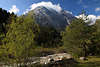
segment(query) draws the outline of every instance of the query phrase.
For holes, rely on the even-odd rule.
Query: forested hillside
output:
[[[85,22],[86,20],[81,19],[83,18],[75,18],[71,20],[69,25],[66,26],[65,30],[60,30],[60,31],[53,27],[46,26],[42,26],[36,23],[35,19],[34,18],[33,14],[31,14],[31,12],[26,15],[24,15],[18,16],[13,13],[10,13],[5,10],[4,10],[0,8],[0,61],[1,63],[10,64],[18,63],[27,62],[26,59],[29,57],[41,57],[53,54],[60,53],[68,53],[70,54],[76,59],[80,57],[85,57],[88,59],[89,56],[96,56],[100,57],[100,20],[98,19],[93,25],[89,25],[90,21],[86,22]],[[56,65],[59,65],[57,66],[53,65],[52,67],[63,67],[63,66],[65,62],[65,67],[67,66],[66,63],[72,64],[70,63],[65,61],[66,59],[63,60],[63,61]],[[34,67],[34,65],[32,66]],[[70,67],[70,65],[68,66]]]

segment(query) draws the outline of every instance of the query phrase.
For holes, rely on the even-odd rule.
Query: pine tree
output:
[[[67,26],[66,30],[63,34],[64,47],[66,47],[66,50],[69,52],[78,56],[87,56],[88,50],[89,50],[88,47],[92,42],[91,41],[91,36],[92,36],[95,29],[95,27],[93,26],[87,25],[89,24],[85,22],[81,19],[77,19],[73,20],[69,26]]]
[[[32,49],[34,49],[35,43],[34,41],[35,35],[38,31],[38,27],[34,22],[34,21],[30,16],[29,14],[28,16],[23,19],[22,19],[17,18],[19,19],[15,22],[12,22],[10,26],[10,28],[6,35],[5,41],[6,43],[6,49],[9,49],[7,50],[8,52],[8,57],[12,59],[17,59],[15,60],[19,59],[20,62],[20,59],[25,58],[32,56],[33,55],[29,53],[33,53],[29,51]],[[22,23],[20,23],[21,20]]]

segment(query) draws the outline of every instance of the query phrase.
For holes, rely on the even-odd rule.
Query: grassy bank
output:
[[[79,67],[100,67],[100,57],[94,56],[90,56],[89,55],[88,60],[84,61],[80,60],[82,61],[78,60],[79,62],[78,66],[79,64]]]

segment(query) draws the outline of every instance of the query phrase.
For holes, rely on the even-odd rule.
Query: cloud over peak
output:
[[[59,12],[59,11],[63,10],[62,9],[59,4],[54,4],[51,2],[43,2],[45,1],[39,3],[33,4],[31,6],[31,10],[33,10],[37,7],[39,6],[43,6],[49,8],[51,8]]]
[[[86,20],[86,16],[87,18],[88,20],[85,22],[90,21],[91,21],[91,24],[94,24],[96,20],[96,19],[100,19],[100,16],[96,16],[91,14],[92,15],[84,16],[86,15],[82,14],[78,16],[75,17],[79,18],[83,18],[81,19]]]
[[[58,12],[60,12],[62,9],[60,5],[61,4],[54,4],[51,2],[46,2],[42,1],[42,2],[32,4],[28,10],[27,8],[25,12],[24,13],[24,14],[31,10],[33,10],[38,7],[41,6],[48,7],[46,8],[51,8],[57,11]]]
[[[15,6],[17,5],[13,5],[12,8],[11,7],[9,11],[10,13],[14,12],[15,14],[19,12],[19,9]]]

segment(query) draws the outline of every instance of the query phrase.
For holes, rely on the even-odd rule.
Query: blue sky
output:
[[[19,15],[23,14],[23,12],[27,11],[25,10],[30,8],[29,7],[33,4],[35,4],[43,1],[48,2],[49,1],[53,3],[54,4],[59,4],[62,8],[63,9],[69,11],[73,13],[73,15],[77,15],[84,9],[87,13],[88,14],[98,16],[100,16],[100,0],[1,0],[0,3],[0,8],[1,8],[5,9],[9,11],[10,9],[10,12],[12,8],[13,9],[12,12],[15,8],[15,13]]]

